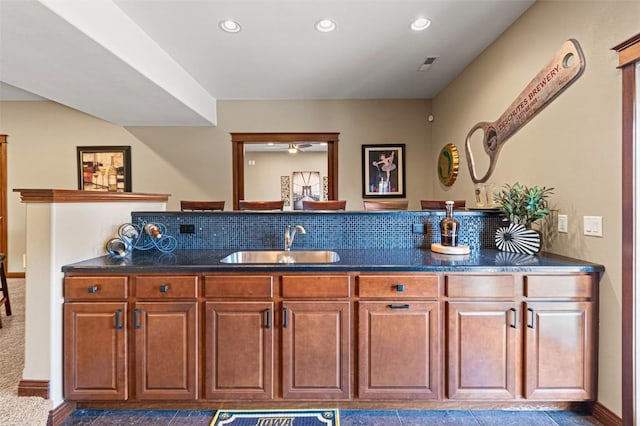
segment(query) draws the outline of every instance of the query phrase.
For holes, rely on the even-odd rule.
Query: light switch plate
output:
[[[584,216],[583,220],[584,222],[584,235],[589,236],[603,237],[602,216]]]
[[[557,218],[558,218],[558,232],[563,233],[568,233],[568,215],[561,215],[559,214]]]

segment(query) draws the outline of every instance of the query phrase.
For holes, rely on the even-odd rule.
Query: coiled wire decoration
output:
[[[131,253],[134,249],[141,250],[145,250],[156,249],[163,253],[171,253],[177,248],[177,241],[175,237],[166,234],[166,228],[164,224],[141,221],[137,224],[127,223],[121,225],[118,229],[118,237],[110,239],[106,244],[106,250],[113,258],[122,258]]]

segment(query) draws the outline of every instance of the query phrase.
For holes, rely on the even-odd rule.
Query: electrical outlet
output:
[[[194,234],[195,232],[195,225],[193,224],[180,224],[179,232],[182,234]]]
[[[412,224],[412,231],[413,233],[424,234],[424,225],[422,224]]]
[[[568,215],[561,215],[559,214],[557,218],[558,218],[558,232],[563,233],[568,233]]]
[[[602,216],[583,216],[584,228],[584,235],[589,236],[603,237]]]

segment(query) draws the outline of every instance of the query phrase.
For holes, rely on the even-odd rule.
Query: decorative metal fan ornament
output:
[[[523,225],[511,224],[507,227],[502,227],[497,229],[495,237],[495,242],[498,249],[504,251],[525,254],[534,254],[540,252],[540,234],[534,230],[526,229]]]

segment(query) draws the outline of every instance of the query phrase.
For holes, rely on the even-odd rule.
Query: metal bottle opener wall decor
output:
[[[495,168],[499,152],[505,142],[582,74],[585,64],[584,55],[577,41],[569,38],[562,46],[549,63],[546,64],[502,115],[495,122],[480,122],[471,129],[467,136],[465,146],[467,161],[471,177],[474,183],[482,183],[487,181]],[[489,168],[482,178],[477,176],[471,146],[471,137],[477,130],[482,130],[484,134],[482,141],[484,150],[489,157]]]

